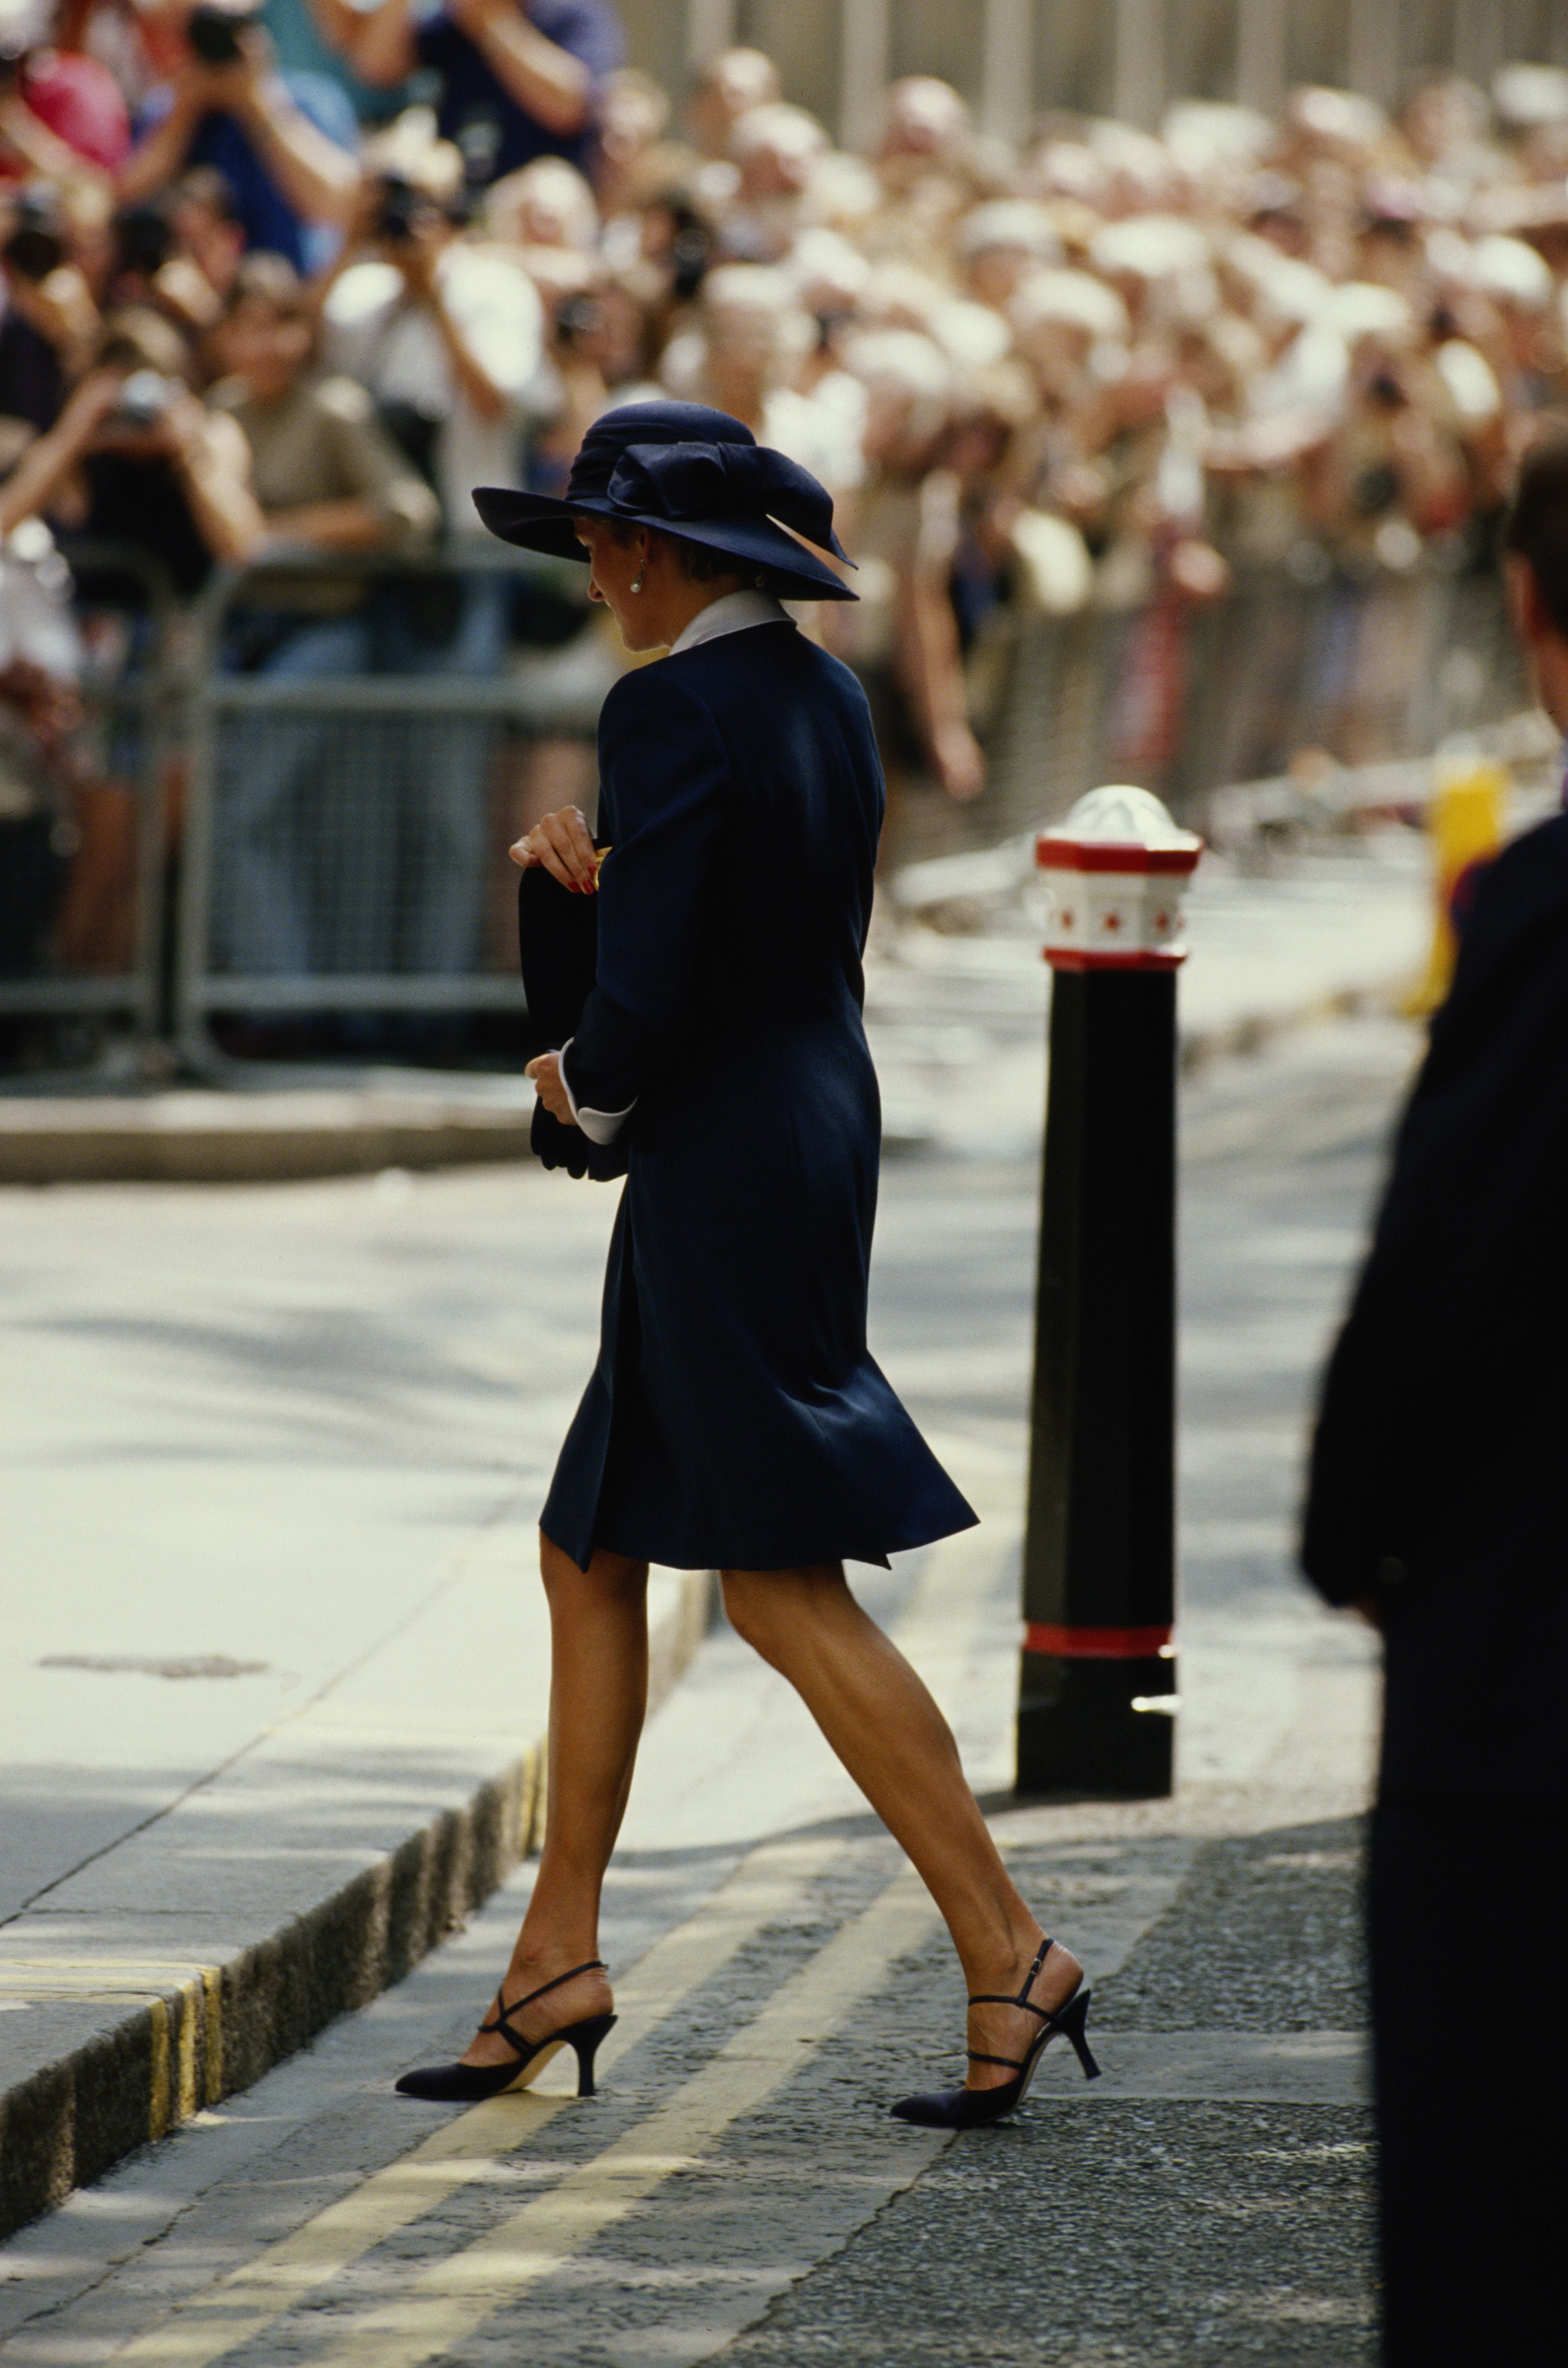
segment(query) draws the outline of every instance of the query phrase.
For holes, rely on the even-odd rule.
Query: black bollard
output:
[[[1176,970],[1183,959],[1181,898],[1201,848],[1146,791],[1107,788],[1078,802],[1062,828],[1041,836],[1036,852],[1051,898],[1045,954],[1053,971],[1024,1582],[1024,1635],[1017,1733],[1017,1785],[1021,1792],[1073,1790],[1157,1798],[1172,1791],[1176,1714],[1175,1598]]]

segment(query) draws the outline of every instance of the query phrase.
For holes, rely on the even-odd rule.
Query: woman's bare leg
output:
[[[600,1551],[585,1572],[541,1533],[541,1568],[552,1628],[546,1830],[537,1879],[500,1994],[512,2003],[557,1975],[597,1957],[599,1903],[603,1879],[623,1816],[646,1709],[648,1657],[646,1602],[647,1565]],[[610,2008],[608,1975],[596,1971],[564,1985],[521,2019],[521,2030],[531,2039]],[[461,2061],[480,2065],[506,2061],[513,2055],[499,2034],[477,2034]]]
[[[1017,1993],[1044,1934],[1010,1879],[965,1779],[951,1730],[921,1679],[853,1598],[839,1564],[790,1570],[722,1573],[725,1608],[738,1632],[796,1687],[829,1744],[916,1868],[948,1925],[971,1992]],[[1006,2007],[970,2009],[970,2044],[983,2052],[1017,2059],[1040,2026],[1037,2018]],[[1050,2011],[1074,1992],[1083,1969],[1065,1949],[1054,1946],[1030,1992],[1031,2001]],[[972,2086],[995,2086],[1011,2077],[1004,2067],[971,2066]]]

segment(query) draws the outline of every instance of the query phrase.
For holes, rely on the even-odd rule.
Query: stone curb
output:
[[[74,2050],[0,2095],[0,2237],[98,2179],[125,2155],[258,2078],[341,2014],[368,2004],[452,1932],[540,1843],[545,1816],[542,1739],[476,1791],[460,1809],[443,1812],[314,1907],[219,1964],[126,1999],[126,2011]],[[656,1709],[678,1680],[711,1622],[717,1599],[712,1573],[690,1573],[650,1639],[649,1709]]]
[[[528,1153],[532,1105],[455,1097],[430,1098],[325,1088],[255,1094],[211,1089],[174,1091],[147,1097],[0,1098],[0,1183],[40,1185],[102,1181],[246,1183],[294,1180],[394,1168],[423,1169],[471,1162],[517,1160]]]

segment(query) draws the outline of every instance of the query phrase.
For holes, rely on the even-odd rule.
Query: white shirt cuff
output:
[[[619,1111],[607,1112],[579,1106],[566,1073],[565,1057],[573,1040],[568,1040],[559,1054],[561,1078],[573,1116],[579,1128],[591,1142],[602,1146],[612,1143],[635,1105],[635,1101]]]

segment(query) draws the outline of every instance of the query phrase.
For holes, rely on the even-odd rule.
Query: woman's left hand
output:
[[[538,1057],[528,1064],[525,1073],[534,1082],[539,1099],[551,1116],[563,1125],[575,1126],[577,1122],[573,1113],[562,1075],[560,1053],[551,1052]]]
[[[510,860],[524,870],[541,865],[563,886],[574,893],[593,894],[597,887],[600,859],[596,852],[592,834],[579,807],[572,806],[546,814],[530,831],[509,848]]]

